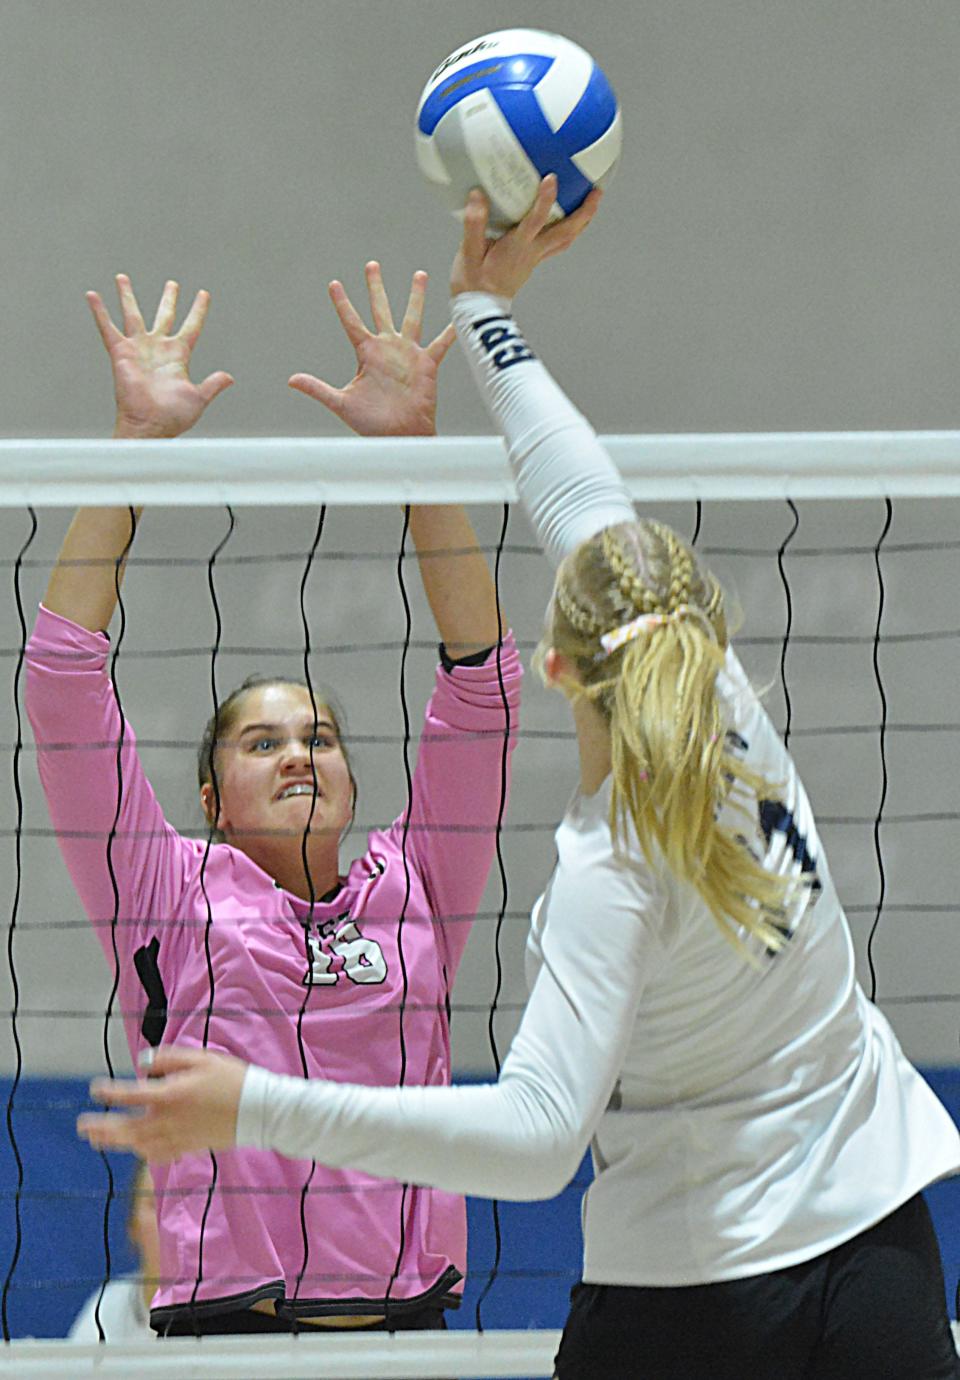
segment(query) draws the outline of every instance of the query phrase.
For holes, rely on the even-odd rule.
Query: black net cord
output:
[[[397,928],[397,942],[402,982],[402,989],[399,1013],[400,1086],[406,1082],[406,1052],[404,1019],[408,990],[408,977],[403,949],[403,929],[411,891],[411,877],[407,851],[409,829],[413,803],[413,781],[410,764],[410,719],[406,688],[406,667],[412,632],[412,614],[403,571],[410,520],[410,506],[405,504],[400,544],[396,565],[397,580],[404,612],[404,637],[399,670],[399,695],[403,727],[402,755],[407,795],[401,839],[401,847],[405,884],[404,896]],[[397,1255],[385,1295],[385,1315],[388,1326],[391,1318],[391,1296],[401,1269],[405,1250],[405,1216],[409,1184],[403,1183],[399,1215],[399,1241]]]
[[[791,499],[786,500],[793,519],[792,526],[780,546],[777,555],[778,570],[784,591],[786,610],[785,629],[781,645],[780,664],[780,681],[784,699],[785,711],[785,723],[783,735],[784,746],[788,748],[792,724],[792,705],[786,679],[786,660],[792,630],[793,612],[791,591],[785,568],[785,553],[799,526],[799,511]]]
[[[36,535],[38,525],[35,510],[29,506],[30,530],[18,553],[14,566],[13,587],[21,639],[13,681],[12,693],[16,727],[16,735],[12,764],[13,787],[16,804],[16,821],[14,841],[15,882],[7,938],[7,957],[12,989],[11,1032],[15,1054],[15,1069],[7,1100],[6,1115],[7,1134],[15,1162],[17,1179],[14,1200],[15,1238],[9,1266],[3,1286],[0,1313],[4,1343],[11,1340],[8,1308],[10,1291],[22,1248],[21,1201],[24,1183],[24,1167],[14,1128],[15,1100],[22,1074],[23,1062],[18,1026],[20,994],[15,962],[15,939],[22,883],[22,842],[24,809],[20,777],[20,761],[23,745],[20,700],[20,685],[26,650],[27,628],[22,601],[21,576],[23,560]]]
[[[199,881],[206,911],[204,930],[204,948],[207,971],[209,999],[205,1014],[202,1042],[203,1049],[208,1047],[210,1025],[215,1003],[215,983],[210,946],[210,935],[213,923],[213,914],[205,883],[206,868],[215,836],[220,809],[220,795],[216,764],[219,706],[216,667],[222,639],[222,620],[214,579],[214,569],[217,558],[232,536],[236,526],[236,520],[232,508],[227,504],[228,527],[207,561],[207,581],[215,622],[215,636],[210,657],[210,682],[214,721],[213,743],[210,758],[211,783],[214,797],[213,819],[209,826],[199,874]],[[203,1279],[205,1235],[208,1218],[218,1180],[218,1164],[215,1152],[209,1151],[211,1175],[201,1220],[196,1275],[189,1303],[195,1331],[200,1335],[195,1308],[198,1292]]]
[[[299,606],[303,636],[303,672],[310,699],[313,721],[311,733],[310,756],[313,795],[310,810],[301,841],[301,854],[309,895],[309,912],[304,926],[305,950],[307,965],[303,999],[297,1017],[297,1040],[303,1078],[308,1080],[309,1072],[303,1040],[303,1022],[312,988],[309,978],[311,963],[309,939],[313,922],[316,894],[309,861],[308,842],[318,796],[318,782],[314,755],[319,722],[319,712],[310,668],[311,642],[306,606],[306,589],[324,529],[326,518],[326,504],[320,508],[315,535],[304,567],[299,590]],[[301,1189],[299,1210],[302,1239],[302,1261],[294,1289],[294,1302],[298,1299],[309,1262],[309,1241],[306,1219],[306,1204],[317,1162],[313,1159]],[[295,1312],[292,1317],[292,1329],[295,1335],[300,1330]]]
[[[126,614],[121,588],[124,566],[135,539],[138,525],[135,507],[129,507],[130,535],[122,551],[114,563],[114,580],[119,623],[117,636],[110,662],[110,679],[118,716],[119,728],[116,750],[117,797],[115,813],[106,844],[106,864],[113,894],[113,914],[111,918],[111,945],[114,969],[111,989],[104,1013],[103,1036],[104,1059],[108,1075],[112,1080],[115,1076],[109,1041],[110,1025],[120,981],[120,963],[117,942],[117,929],[119,920],[120,894],[113,861],[113,851],[122,808],[124,787],[122,763],[126,726],[118,684],[117,665],[126,631]],[[100,1314],[103,1297],[112,1275],[112,1262],[109,1233],[112,1204],[116,1195],[114,1176],[106,1154],[102,1149],[99,1153],[106,1170],[107,1182],[103,1218],[104,1273],[94,1311],[94,1317],[100,1343],[106,1340]]]
[[[886,881],[881,842],[881,830],[888,787],[888,773],[886,755],[887,699],[880,670],[879,653],[881,630],[885,599],[885,590],[880,555],[882,546],[892,524],[893,512],[892,502],[888,497],[885,501],[885,518],[882,530],[874,548],[874,560],[878,589],[878,604],[873,643],[873,668],[881,705],[881,720],[879,732],[879,749],[881,773],[881,792],[873,828],[874,849],[877,863],[879,888],[876,908],[867,943],[867,956],[871,980],[869,999],[875,1002],[877,993],[877,978],[873,949],[884,906],[886,890]]]
[[[502,960],[500,948],[502,929],[507,911],[509,895],[508,882],[502,849],[502,829],[508,790],[508,766],[511,725],[509,703],[502,672],[503,622],[500,593],[501,561],[510,515],[509,504],[504,504],[502,521],[494,562],[494,583],[498,633],[496,658],[498,682],[504,716],[504,726],[501,752],[500,791],[495,838],[496,858],[501,889],[501,900],[496,922],[494,948],[497,977],[494,998],[490,1009],[488,1031],[496,1071],[499,1078],[501,1065],[494,1024],[502,983]],[[483,1332],[482,1307],[498,1276],[502,1257],[502,1236],[498,1201],[494,1199],[490,1201],[494,1236],[494,1256],[489,1275],[478,1297],[475,1309],[476,1331]]]

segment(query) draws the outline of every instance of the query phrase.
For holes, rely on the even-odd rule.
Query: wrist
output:
[[[389,418],[386,425],[381,424],[366,431],[355,428],[360,435],[387,437],[428,437],[436,435],[436,421],[433,409],[399,419],[395,425],[390,425]]]
[[[405,424],[401,427],[379,426],[372,426],[367,429],[356,426],[351,428],[358,436],[379,439],[422,437],[429,437],[437,435],[435,423],[431,422],[422,424],[414,423]]]
[[[133,420],[118,417],[115,422],[113,433],[113,439],[122,440],[138,440],[171,439],[182,432],[164,430],[162,426],[134,422]]]
[[[451,303],[469,311],[475,308],[479,310],[495,309],[500,311],[509,312],[512,307],[512,295],[485,288],[474,287],[469,289],[457,290],[451,289]]]

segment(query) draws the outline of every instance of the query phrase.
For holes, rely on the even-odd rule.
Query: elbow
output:
[[[558,1149],[546,1167],[540,1191],[537,1195],[538,1199],[554,1198],[564,1191],[573,1180],[579,1168],[583,1155],[583,1149],[578,1145],[571,1144]]]
[[[578,1139],[565,1136],[539,1140],[531,1139],[522,1153],[524,1164],[516,1166],[516,1177],[508,1173],[509,1183],[505,1182],[495,1196],[508,1197],[516,1201],[542,1201],[555,1198],[567,1188],[578,1171],[585,1149]]]
[[[503,1195],[526,1201],[553,1199],[568,1186],[578,1171],[592,1134],[592,1124],[583,1117],[580,1109],[558,1090],[538,1080],[525,1077],[516,1070],[510,1072],[505,1069],[498,1086],[505,1092],[508,1088],[511,1103],[510,1118],[513,1130],[511,1152],[505,1159],[514,1161],[518,1181],[522,1184],[522,1194],[515,1191]]]
[[[538,1161],[535,1172],[530,1175],[520,1191],[506,1186],[504,1190],[496,1194],[497,1197],[509,1197],[515,1201],[534,1202],[554,1199],[566,1189],[575,1177],[580,1161],[579,1156],[575,1161],[551,1162]]]

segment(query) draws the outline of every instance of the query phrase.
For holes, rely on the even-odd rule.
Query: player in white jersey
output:
[[[557,833],[557,867],[534,913],[528,949],[533,991],[497,1084],[454,1088],[365,1088],[287,1078],[187,1051],[165,1054],[163,1087],[100,1085],[102,1101],[146,1110],[139,1121],[111,1115],[83,1119],[81,1130],[98,1144],[129,1145],[155,1157],[237,1142],[476,1194],[523,1199],[550,1197],[568,1183],[590,1143],[596,1176],[584,1204],[585,1260],[556,1363],[560,1380],[610,1377],[687,1380],[929,1380],[960,1376],[947,1321],[941,1262],[921,1189],[960,1168],[960,1136],[946,1111],[903,1055],[890,1026],[857,985],[850,936],[803,784],[729,645],[722,590],[674,531],[636,517],[620,477],[591,429],[538,362],[511,315],[510,300],[539,261],[577,238],[598,200],[557,227],[545,228],[555,188],[546,179],[536,206],[519,228],[493,244],[485,240],[486,207],[475,194],[453,274],[454,320],[479,385],[506,439],[520,494],[548,553],[560,565],[539,660],[547,680],[569,695],[577,731],[581,781]]]

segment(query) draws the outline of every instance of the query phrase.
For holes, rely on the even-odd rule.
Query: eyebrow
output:
[[[243,737],[252,732],[264,732],[275,733],[284,729],[282,724],[264,722],[245,725],[240,731],[239,736]],[[328,728],[336,735],[336,727],[331,721],[324,719],[317,719],[315,724],[313,719],[303,721],[303,726],[306,731],[313,732],[320,728]]]

